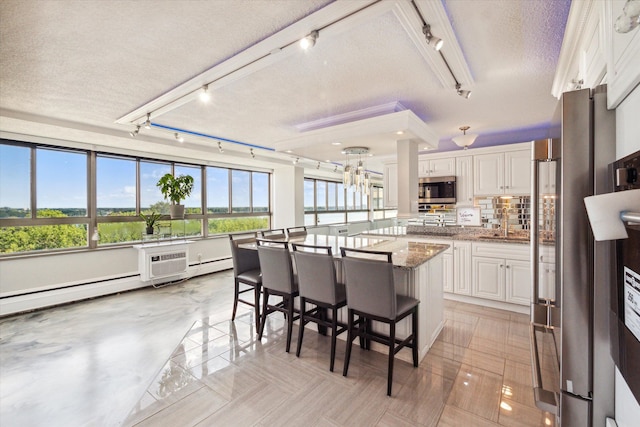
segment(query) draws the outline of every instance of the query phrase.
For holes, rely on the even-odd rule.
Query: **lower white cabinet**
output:
[[[450,293],[454,291],[454,258],[453,254],[448,251],[441,255],[443,260],[443,288],[444,292],[450,292]]]
[[[530,262],[526,261],[506,260],[505,264],[506,272],[505,281],[506,293],[506,301],[512,303],[524,305],[530,305],[532,287]]]
[[[481,243],[473,243],[472,248],[472,284],[472,296],[522,305],[529,305],[532,287],[528,245]]]
[[[471,295],[472,278],[471,257],[471,242],[455,241],[453,244],[453,288],[452,292],[462,295]]]

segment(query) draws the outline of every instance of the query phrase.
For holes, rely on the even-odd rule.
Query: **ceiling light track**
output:
[[[471,91],[462,89],[462,85],[458,80],[441,50],[443,43],[442,39],[434,36],[431,32],[431,26],[426,21],[422,15],[414,0],[410,1],[423,24],[422,30],[424,34],[428,45],[430,46],[439,53],[441,58],[455,83],[455,88],[458,95],[466,99],[470,98]]]
[[[275,152],[275,149],[268,147],[257,145],[229,139],[212,135],[191,131],[184,129],[154,123],[150,125],[155,129],[159,129],[181,134],[190,135],[196,136],[209,139],[214,140],[219,143],[223,142],[240,145],[246,147],[257,149],[265,150]]]

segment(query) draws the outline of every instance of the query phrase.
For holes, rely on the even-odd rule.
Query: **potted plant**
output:
[[[184,218],[184,206],[179,203],[188,197],[193,189],[194,181],[193,177],[189,175],[182,175],[175,177],[169,172],[159,179],[157,185],[165,198],[171,202],[170,213],[172,219],[180,219]]]
[[[142,211],[139,216],[145,221],[146,227],[146,234],[151,235],[154,231],[154,227],[156,223],[161,216],[161,214],[154,211],[150,213],[145,215]]]

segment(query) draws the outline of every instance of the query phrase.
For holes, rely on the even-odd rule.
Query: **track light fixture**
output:
[[[199,97],[201,101],[206,103],[207,102],[210,100],[210,95],[208,91],[208,85],[204,85],[199,95]]]
[[[218,141],[218,147],[219,153],[224,153],[224,148],[223,150],[221,141]]]
[[[456,90],[458,95],[466,99],[467,99],[470,97],[471,93],[471,91],[462,89],[460,83],[457,83],[456,86]]]
[[[299,158],[296,158],[292,160],[292,162],[294,165],[298,164],[299,160]]]
[[[442,48],[443,44],[443,40],[435,36],[431,33],[431,28],[429,24],[425,24],[422,29],[426,39],[428,45],[432,47],[434,50],[438,51]]]
[[[174,136],[177,141],[181,143],[184,142],[184,138],[177,133],[174,133]]]
[[[250,148],[250,154],[252,158],[255,158],[255,154],[254,153],[253,148]]]
[[[320,169],[321,163],[322,162],[317,162],[317,164],[316,169]]]
[[[129,132],[130,136],[136,138],[139,133],[141,125],[137,125],[135,130]]]
[[[475,140],[478,136],[477,134],[471,134],[467,135],[465,132],[471,128],[468,126],[461,126],[459,129],[464,132],[462,136],[457,136],[452,138],[452,141],[459,146],[464,147],[465,151],[468,147],[468,146],[473,144]]]
[[[151,113],[147,113],[147,118],[145,122],[144,127],[147,129],[151,129],[151,125],[150,116]]]
[[[333,172],[337,172],[338,171],[338,167],[336,164],[333,171]]]
[[[300,40],[300,47],[305,50],[306,50],[314,46],[318,37],[319,37],[319,33],[316,29],[308,35]]]

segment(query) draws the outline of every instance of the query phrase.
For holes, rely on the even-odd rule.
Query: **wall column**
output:
[[[286,165],[279,165],[273,168],[273,192],[272,203],[273,215],[272,228],[285,228],[304,225],[304,169],[301,167]]]
[[[398,187],[397,191],[398,199],[398,211],[397,215],[398,219],[418,217],[418,142],[410,140],[401,140],[397,142],[397,181]]]

